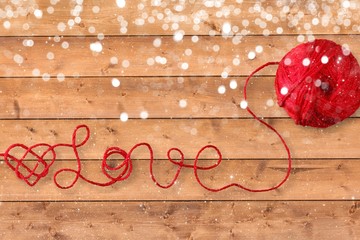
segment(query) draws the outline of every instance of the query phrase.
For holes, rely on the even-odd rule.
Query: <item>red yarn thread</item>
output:
[[[22,144],[17,143],[9,146],[5,152],[0,154],[8,166],[16,173],[17,177],[25,181],[29,186],[33,186],[42,178],[47,177],[49,169],[56,159],[56,149],[60,147],[71,148],[74,152],[77,164],[77,169],[63,168],[55,172],[53,177],[55,185],[59,188],[63,189],[67,189],[71,188],[75,185],[79,178],[90,184],[104,187],[109,186],[117,182],[123,181],[129,178],[133,170],[131,156],[134,150],[142,146],[147,148],[149,152],[150,164],[149,168],[151,180],[159,187],[166,189],[174,185],[180,174],[182,168],[192,168],[197,182],[205,189],[212,192],[216,192],[224,190],[231,187],[237,187],[250,192],[264,192],[276,189],[283,185],[290,175],[291,169],[291,157],[289,148],[282,137],[272,126],[260,119],[247,106],[247,111],[258,121],[274,132],[279,138],[284,146],[288,156],[288,168],[286,174],[280,183],[272,187],[263,189],[255,189],[249,188],[237,183],[232,183],[219,188],[212,188],[207,186],[201,181],[198,171],[200,170],[205,171],[210,170],[220,165],[222,159],[222,155],[219,149],[213,145],[207,145],[201,148],[195,157],[193,165],[184,163],[184,154],[179,148],[172,148],[168,150],[167,155],[168,160],[177,167],[176,173],[168,185],[163,185],[158,182],[153,172],[153,166],[154,160],[153,151],[151,145],[147,143],[139,143],[133,146],[128,153],[124,150],[118,147],[110,147],[104,153],[101,166],[102,172],[109,180],[108,182],[97,182],[89,179],[82,175],[81,170],[81,160],[77,149],[84,146],[90,137],[90,130],[88,126],[84,125],[80,125],[76,127],[72,135],[72,139],[71,144],[63,143],[52,145],[41,143],[28,147]],[[207,167],[198,166],[198,161],[203,151],[208,149],[212,149],[218,154],[218,160],[214,164]],[[69,185],[65,186],[60,184],[57,179],[58,175],[65,172],[75,173],[75,177]],[[258,68],[250,74],[246,81],[244,88],[244,99],[247,100],[247,88],[249,81],[254,74],[266,66],[277,64],[276,62],[270,62]],[[111,167],[107,161],[113,155],[119,155],[124,159],[121,164],[115,167]],[[35,166],[31,169],[24,163],[24,159],[29,155],[30,154],[37,159]],[[19,159],[9,153],[16,148],[21,148],[26,151]],[[86,134],[84,140],[77,144],[77,136],[80,129],[85,129]],[[40,146],[48,148],[40,155],[33,151]],[[171,156],[171,152],[177,152],[180,156],[180,161],[175,161]],[[120,171],[116,177],[111,176],[108,172]],[[45,161],[47,154],[51,154],[50,160]],[[43,170],[36,172],[41,165]],[[21,173],[26,172],[26,174]]]
[[[360,67],[355,57],[351,54],[349,50],[331,41],[323,39],[317,39],[317,40],[299,45],[286,54],[280,62],[276,75],[275,83],[275,87],[278,99],[278,104],[286,110],[290,117],[294,119],[296,124],[307,126],[325,128],[337,123],[351,116],[360,106]]]
[[[270,62],[261,66],[251,73],[246,80],[244,87],[244,100],[247,101],[247,86],[252,76],[262,69],[270,65],[279,65],[276,75],[275,84],[279,105],[284,108],[297,124],[322,128],[330,126],[352,115],[360,106],[360,68],[358,62],[350,52],[333,42],[328,40],[320,39],[313,42],[302,44],[293,49],[279,62]],[[84,125],[77,126],[73,133],[71,144],[62,143],[53,145],[41,143],[28,147],[19,143],[14,144],[8,147],[5,152],[0,154],[8,166],[16,173],[17,177],[25,181],[29,186],[33,186],[42,178],[47,177],[49,169],[56,160],[56,149],[60,147],[71,148],[75,155],[78,169],[64,168],[54,173],[54,183],[58,188],[65,189],[73,187],[80,178],[91,184],[99,186],[108,186],[120,181],[124,181],[130,177],[133,169],[131,155],[138,147],[145,147],[149,150],[150,164],[149,168],[151,180],[160,188],[169,188],[174,185],[180,174],[182,168],[192,168],[197,182],[205,189],[212,192],[217,192],[232,187],[237,187],[250,192],[264,192],[274,190],[283,185],[290,176],[292,161],[289,148],[280,133],[270,125],[261,119],[247,106],[247,111],[258,121],[276,134],[282,143],[287,154],[288,167],[284,178],[275,186],[263,189],[252,189],[237,183],[232,183],[219,188],[212,188],[205,185],[201,180],[198,173],[199,170],[207,171],[217,167],[222,162],[222,154],[216,146],[206,145],[199,150],[194,160],[194,165],[184,163],[184,154],[179,148],[170,148],[167,153],[168,160],[178,167],[174,176],[168,185],[163,185],[158,182],[153,172],[153,166],[154,160],[152,147],[147,143],[140,143],[133,146],[128,153],[119,147],[110,147],[104,153],[102,161],[102,172],[109,180],[103,183],[90,180],[81,174],[81,160],[77,149],[85,144],[90,136],[90,130],[88,126]],[[218,155],[218,159],[215,164],[205,167],[198,166],[198,161],[202,152],[208,149],[213,149]],[[62,185],[57,181],[58,174],[68,172],[76,174],[74,180],[67,186]],[[115,167],[111,167],[107,161],[113,155],[119,155],[124,159],[122,163]],[[37,162],[33,168],[28,167],[23,161],[29,154],[36,158]],[[18,159],[9,152],[16,148],[21,148],[26,152]],[[86,133],[85,139],[76,145],[77,135],[80,129],[85,129]],[[180,156],[180,160],[176,161],[171,157],[171,152],[177,152]],[[40,147],[47,148],[40,156],[34,150]],[[108,173],[115,171],[120,171],[115,178]],[[46,157],[49,153],[50,157]]]
[[[147,143],[140,143],[133,146],[128,153],[124,150],[118,147],[110,147],[104,153],[101,166],[102,172],[109,180],[108,182],[97,182],[89,179],[82,175],[81,170],[81,160],[77,149],[86,144],[90,137],[90,130],[88,126],[79,124],[73,132],[71,144],[62,143],[53,145],[42,143],[28,147],[22,144],[12,144],[5,152],[0,154],[8,166],[16,173],[17,177],[25,181],[29,186],[33,186],[42,178],[47,177],[49,169],[56,159],[56,149],[62,147],[71,148],[74,152],[77,164],[77,169],[63,168],[55,172],[53,177],[55,185],[59,188],[63,189],[67,189],[71,188],[75,185],[79,178],[90,184],[104,187],[109,186],[117,182],[123,181],[129,178],[133,170],[131,156],[134,150],[142,146],[148,148],[150,161],[150,176],[153,181],[158,187],[166,189],[174,185],[180,174],[182,168],[193,168],[197,182],[204,188],[212,192],[216,192],[221,191],[230,187],[238,187],[250,192],[263,192],[273,190],[279,188],[286,180],[289,176],[291,167],[291,162],[290,153],[284,141],[283,142],[289,154],[289,161],[288,170],[285,177],[280,183],[273,187],[264,189],[254,189],[248,188],[236,183],[229,184],[220,188],[212,188],[205,185],[201,180],[198,173],[199,170],[206,171],[214,168],[221,164],[222,158],[221,152],[216,146],[208,145],[202,147],[195,157],[193,165],[184,163],[184,154],[179,148],[170,148],[167,153],[167,157],[169,161],[178,167],[174,177],[169,184],[163,185],[158,182],[153,172],[153,166],[154,160],[152,147]],[[205,167],[197,166],[201,153],[207,149],[214,149],[218,155],[218,160],[212,165]],[[58,175],[64,172],[74,173],[75,177],[69,185],[65,186],[59,183],[57,179]],[[121,164],[115,167],[108,166],[108,162],[109,157],[117,154],[124,158]],[[29,153],[37,159],[36,165],[31,169],[23,161]],[[9,153],[10,151],[19,147],[25,150],[24,154],[19,159]],[[85,129],[86,133],[84,140],[76,145],[77,136],[80,129]],[[46,147],[47,149],[40,155],[33,151],[38,147]],[[175,161],[171,156],[171,152],[177,152],[180,156],[180,161]],[[121,171],[115,178],[108,173],[112,171]],[[258,120],[277,133],[283,141],[280,135],[270,126],[260,120],[254,115]],[[50,162],[45,160],[45,156],[51,152]],[[40,165],[43,167],[41,171],[37,172]],[[24,170],[27,174],[23,175]]]

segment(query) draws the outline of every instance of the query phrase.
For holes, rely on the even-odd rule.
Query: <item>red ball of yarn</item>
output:
[[[314,127],[325,128],[337,123],[352,115],[360,107],[360,67],[355,57],[348,50],[330,40],[319,39],[314,41],[298,45],[283,57],[279,64],[276,75],[275,86],[279,105],[285,109],[289,115],[297,124]]]

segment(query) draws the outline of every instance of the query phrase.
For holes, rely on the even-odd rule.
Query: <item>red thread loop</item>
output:
[[[126,179],[130,176],[132,168],[132,164],[130,159],[126,156],[128,156],[126,152],[122,149],[117,147],[109,147],[104,154],[102,164],[102,171],[104,175],[108,178],[113,181],[122,181]],[[115,154],[121,156],[125,159],[122,163],[115,167],[111,167],[107,162],[109,158],[110,157]],[[117,177],[113,177],[108,173],[112,171],[117,171],[123,168],[123,170],[119,173]]]

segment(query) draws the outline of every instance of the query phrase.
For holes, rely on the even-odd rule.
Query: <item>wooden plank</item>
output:
[[[126,112],[133,118],[140,118],[141,112],[146,111],[150,118],[166,118],[171,117],[175,118],[236,117],[249,117],[246,111],[242,110],[239,106],[242,96],[242,91],[245,78],[241,77],[223,79],[219,77],[211,78],[189,77],[180,78],[172,77],[158,78],[154,77],[144,78],[120,78],[121,84],[119,88],[113,87],[111,76],[101,78],[68,78],[65,83],[54,80],[46,82],[39,79],[30,79],[18,78],[12,79],[6,78],[0,79],[1,92],[0,107],[5,110],[0,112],[0,118],[118,118],[121,112]],[[248,87],[249,102],[256,112],[263,116],[280,117],[288,116],[275,102],[274,77],[263,77],[254,80],[254,84]],[[183,99],[187,99],[187,108],[180,108],[178,102]],[[228,89],[224,94],[218,94],[218,88],[223,85]],[[234,89],[230,89],[229,84],[234,81],[238,86]],[[27,115],[30,111],[31,115]]]
[[[101,53],[94,54],[90,49],[90,44],[96,42],[96,38],[89,37],[85,38],[69,37],[60,38],[60,42],[54,42],[54,38],[44,37],[34,38],[34,46],[25,48],[23,41],[28,38],[20,37],[16,38],[0,37],[0,77],[43,76],[48,80],[48,74],[62,81],[69,77],[88,76],[194,76],[247,75],[256,68],[268,61],[280,61],[284,55],[298,44],[295,36],[275,36],[260,38],[255,36],[251,37],[245,37],[239,45],[234,45],[231,40],[220,37],[201,37],[197,43],[192,42],[191,37],[187,36],[180,42],[174,42],[173,37],[162,37],[162,45],[158,48],[153,46],[153,40],[157,37],[108,37],[101,41],[103,47]],[[360,58],[360,35],[346,36],[339,36],[327,35],[318,37],[336,41],[340,44],[348,44],[356,57]],[[255,51],[256,46],[263,46],[263,51],[253,60],[248,60],[248,52]],[[274,74],[276,70],[274,66],[260,72],[263,74]],[[111,64],[112,57],[117,57],[118,64]],[[68,48],[62,49],[63,42],[68,43]],[[154,65],[148,65],[148,59],[154,61]],[[48,53],[52,59],[47,59]],[[241,62],[237,66],[237,61]],[[235,66],[233,63],[235,58]]]
[[[68,78],[66,82],[50,81],[46,82],[35,78],[28,79],[20,78],[11,79],[7,78],[0,79],[1,92],[0,105],[1,109],[0,118],[6,119],[27,118],[118,118],[121,112],[125,112],[133,118],[141,118],[141,114],[148,113],[142,117],[159,118],[207,118],[214,117],[218,118],[245,117],[251,117],[248,113],[240,108],[239,104],[243,97],[242,91],[245,78],[239,77],[223,79],[219,77],[208,78],[192,77],[178,78],[174,77],[154,78],[120,78],[121,84],[119,88],[113,87],[111,76],[101,78]],[[276,96],[274,88],[274,77],[260,77],[253,80],[252,84],[248,88],[248,99],[249,105],[259,116],[268,117],[288,117],[287,113],[276,104]],[[187,107],[181,109],[178,104],[182,99],[186,99]],[[227,89],[223,95],[218,92],[219,86],[223,86]],[[229,85],[234,83],[238,84],[234,90]],[[354,116],[360,117],[360,109]]]
[[[87,179],[103,182],[107,180],[101,172],[101,156],[109,146],[118,146],[128,151],[134,144],[145,141],[152,144],[155,156],[154,173],[160,183],[169,183],[177,168],[164,160],[168,149],[175,146],[184,151],[186,163],[190,164],[201,147],[207,144],[216,144],[221,150],[225,160],[212,171],[199,173],[204,184],[214,188],[236,182],[255,189],[272,187],[282,180],[287,169],[286,153],[278,138],[270,131],[259,124],[238,107],[245,76],[257,67],[268,61],[277,61],[298,43],[313,37],[330,39],[349,46],[356,58],[360,59],[360,5],[351,1],[349,8],[339,1],[316,3],[288,3],[288,11],[279,0],[265,1],[261,3],[248,0],[227,0],[218,7],[205,7],[205,1],[187,1],[182,11],[179,1],[162,0],[162,6],[150,6],[154,1],[130,0],[123,9],[116,7],[116,1],[84,1],[81,22],[71,28],[66,24],[76,18],[70,12],[76,7],[74,2],[60,1],[52,5],[54,13],[48,13],[52,1],[47,0],[21,1],[0,1],[0,124],[1,128],[0,153],[15,142],[21,142],[29,146],[40,142],[57,143],[70,143],[73,129],[80,124],[88,124],[92,132],[90,141],[78,150],[82,160],[82,173]],[[133,153],[133,173],[128,180],[105,188],[97,187],[80,180],[71,190],[57,189],[52,178],[57,170],[65,168],[77,169],[72,149],[58,149],[56,161],[45,178],[32,188],[28,186],[0,159],[0,239],[70,239],[74,238],[99,239],[140,239],[146,237],[150,239],[356,239],[359,235],[359,187],[360,155],[358,139],[360,115],[359,110],[351,119],[328,129],[315,129],[296,126],[281,108],[271,105],[275,98],[273,80],[276,68],[272,67],[260,72],[260,76],[249,88],[249,105],[285,137],[294,158],[290,179],[279,190],[256,194],[233,188],[219,193],[208,192],[197,183],[192,169],[183,169],[177,182],[172,188],[165,190],[155,186],[149,175],[149,154],[143,147]],[[207,166],[215,162],[216,155],[209,150],[200,155],[199,166]],[[222,27],[225,22],[236,28],[237,36],[223,36]],[[248,53],[255,50],[258,45],[264,48],[253,61],[248,59]],[[17,2],[28,9],[23,10],[23,16],[11,15],[11,11],[18,7]],[[89,45],[98,41],[102,44],[102,52],[93,53]],[[58,180],[65,184],[71,181],[75,175],[61,174]],[[176,43],[173,36],[177,29],[183,31],[184,39]],[[125,111],[131,119],[123,123],[117,118]],[[25,164],[31,167],[36,163],[31,156],[26,156]],[[39,7],[43,12],[41,19],[35,18],[33,11]],[[120,32],[121,18],[127,21],[127,31]],[[120,88],[113,87],[111,81],[114,76],[120,80]],[[229,82],[235,78],[239,86],[234,90],[229,88]],[[201,16],[197,27],[193,22],[202,10],[207,16]],[[217,91],[220,85],[226,86],[226,93],[221,95]],[[140,119],[141,111],[147,111],[149,120]],[[23,152],[15,148],[10,153],[20,157]],[[145,18],[145,24],[138,27],[140,17]],[[111,159],[108,164],[117,165],[119,160]],[[198,42],[193,42],[192,34],[199,36]],[[180,107],[180,100],[186,100],[186,107]],[[164,18],[157,20],[158,13],[164,13]],[[230,14],[225,17],[226,8],[230,6]],[[84,132],[80,132],[78,142],[84,137]],[[41,154],[44,147],[33,150]],[[59,32],[62,22],[65,29]]]
[[[322,5],[315,3],[282,2],[276,1],[257,2],[248,0],[240,1],[232,0],[216,2],[216,6],[207,7],[209,3],[214,5],[215,1],[188,1],[183,3],[175,1],[158,1],[159,5],[154,1],[145,1],[137,0],[127,1],[125,8],[119,8],[115,1],[85,1],[77,7],[75,2],[68,2],[60,1],[53,5],[47,0],[38,1],[16,1],[19,3],[1,2],[0,22],[2,26],[6,20],[10,23],[10,27],[5,27],[0,27],[0,35],[13,36],[36,35],[95,35],[100,33],[108,35],[171,35],[177,30],[181,30],[190,35],[226,34],[222,29],[223,23],[231,23],[232,29],[232,34],[309,34],[313,33],[322,34],[359,34],[358,26],[360,22],[359,9],[359,3],[353,2],[351,8],[344,8],[339,1],[328,2]],[[34,9],[42,9],[42,16],[35,17]],[[82,11],[77,14],[73,10],[80,7]],[[81,22],[75,23],[76,17],[80,18]],[[9,10],[4,10],[8,6]]]
[[[64,168],[77,169],[75,161],[58,161],[50,168],[49,175],[39,181],[35,187],[30,187],[21,180],[3,163],[1,169],[0,183],[1,195],[1,201],[76,201],[80,200],[87,201],[116,201],[181,200],[232,200],[236,199],[257,200],[320,200],[357,199],[359,191],[358,187],[360,166],[360,159],[348,160],[344,159],[336,160],[326,160],[312,159],[310,160],[294,160],[292,172],[288,181],[278,190],[264,193],[252,193],[233,187],[224,191],[213,193],[202,188],[196,180],[192,169],[182,169],[175,185],[168,189],[162,189],[156,186],[150,177],[149,170],[149,161],[139,160],[133,160],[133,171],[129,179],[115,184],[110,187],[100,187],[89,184],[80,179],[73,188],[66,190],[58,189],[53,181],[53,176],[56,171]],[[287,160],[224,160],[218,167],[209,171],[199,171],[199,176],[203,184],[212,188],[219,188],[234,182],[238,183],[253,189],[263,189],[277,185],[284,178],[287,167]],[[177,168],[166,161],[157,160],[153,167],[155,177],[160,184],[167,185],[174,177]],[[101,171],[101,162],[90,160],[82,163],[82,174],[89,180],[105,183],[109,181]],[[57,176],[57,181],[63,186],[68,186],[74,179],[74,173],[63,173]],[[201,160],[198,166],[208,166],[214,164],[214,161]],[[27,162],[28,167],[32,166],[34,162]],[[111,172],[111,176],[116,176],[115,172]],[[192,164],[192,160],[185,163]]]
[[[359,210],[360,203],[355,201],[342,201],[330,202],[326,201],[314,202],[309,201],[295,202],[280,202],[266,201],[262,202],[178,202],[169,203],[145,202],[105,203],[101,202],[89,203],[58,203],[54,202],[24,203],[2,203],[1,207],[0,226],[1,236],[5,239],[26,239],[30,238],[43,239],[71,239],[80,237],[84,239],[141,239],[145,236],[150,239],[271,239],[357,239],[360,233],[357,223],[360,217]]]
[[[100,159],[107,148],[111,146],[118,146],[127,151],[136,144],[140,142],[147,142],[151,144],[156,158],[165,158],[167,150],[173,147],[178,147],[184,151],[185,157],[192,159],[202,147],[208,144],[217,145],[225,158],[286,158],[286,153],[280,141],[274,133],[252,119],[150,119],[146,120],[131,120],[124,122],[117,120],[74,120],[70,121],[64,120],[41,120],[37,121],[27,120],[20,121],[12,120],[2,120],[0,124],[2,131],[2,136],[7,136],[0,139],[0,145],[3,151],[14,142],[19,142],[29,146],[41,142],[46,142],[50,144],[61,143],[71,143],[71,137],[76,125],[87,124],[91,132],[91,137],[85,146],[78,149],[84,159]],[[342,123],[327,129],[321,129],[299,126],[289,119],[267,119],[269,123],[283,135],[291,150],[293,158],[360,158],[358,136],[360,118],[346,120]],[[59,149],[57,159],[74,159],[74,153],[66,149]],[[134,158],[149,158],[149,152],[143,147],[134,152]],[[209,150],[202,154],[202,158],[212,158],[217,157],[214,151]],[[85,130],[80,130],[77,140],[82,141],[85,137]]]
[[[0,105],[1,109],[0,118],[6,119],[29,118],[118,118],[121,112],[125,112],[133,118],[147,117],[152,118],[209,118],[213,117],[220,118],[248,118],[252,116],[238,106],[243,97],[243,87],[246,77],[238,77],[223,79],[219,77],[209,77],[203,78],[199,77],[129,78],[120,78],[120,88],[112,87],[112,77],[104,77],[102,78],[70,78],[63,82],[59,82],[55,80],[46,82],[36,78],[27,79],[21,78],[10,79],[6,78],[0,79],[1,92]],[[288,117],[287,113],[278,106],[274,86],[274,77],[261,77],[253,79],[252,84],[248,86],[248,99],[249,105],[259,116],[268,117]],[[186,99],[187,104],[186,108],[180,108],[179,103],[182,99]],[[227,91],[222,95],[217,90],[223,85]],[[238,84],[234,90],[229,85],[234,83]],[[360,110],[355,113],[354,117],[360,117]],[[148,115],[140,115],[146,113]]]

